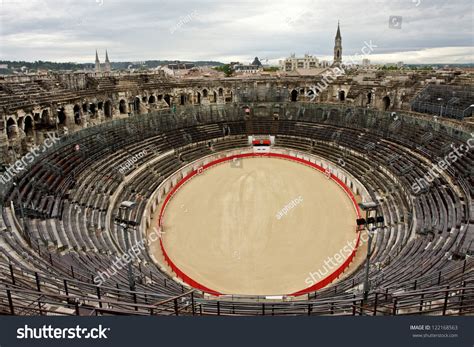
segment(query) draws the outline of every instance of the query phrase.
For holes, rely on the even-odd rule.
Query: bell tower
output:
[[[342,40],[340,32],[340,28],[339,21],[338,22],[337,32],[336,35],[335,40],[334,53],[333,66],[340,66],[342,63]]]

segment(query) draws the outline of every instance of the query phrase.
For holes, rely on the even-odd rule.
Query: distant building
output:
[[[333,66],[337,66],[340,67],[342,63],[342,40],[340,30],[339,21],[336,35],[335,39],[334,54]]]
[[[290,57],[279,61],[281,70],[289,72],[290,71],[295,71],[299,69],[312,69],[321,68],[319,60],[315,57],[307,54],[300,58],[295,56],[293,53]]]
[[[111,65],[109,59],[107,49],[106,52],[105,58],[104,71],[106,72],[110,72],[111,70]]]
[[[230,65],[231,69],[236,73],[247,74],[255,74],[263,71],[263,66],[258,57],[255,57],[252,63],[248,65],[242,64],[239,62],[231,62]]]
[[[183,76],[188,74],[191,70],[196,68],[195,64],[193,63],[184,63],[177,61],[176,62],[168,64],[161,68],[165,73],[166,74],[172,76]]]
[[[251,65],[260,66],[262,66],[262,64],[258,58],[259,57],[255,57],[254,60]]]
[[[100,61],[99,59],[97,50],[96,49],[95,64],[95,72],[100,72],[101,70]]]
[[[96,49],[95,62],[95,72],[110,72],[111,70],[111,65],[109,59],[107,50],[106,49],[105,58],[105,62],[102,66],[99,59],[97,50]]]
[[[260,65],[252,65],[254,64],[249,65],[237,64],[239,65],[234,65],[234,70],[236,73],[251,74],[255,74],[260,72],[263,71],[263,67]]]
[[[287,72],[300,72],[311,73],[311,70],[320,70],[329,67],[330,63],[326,61],[319,61],[317,57],[307,54],[302,57],[296,57],[295,54],[291,54],[291,56],[283,60],[279,60],[280,70]],[[333,66],[341,66],[342,62],[342,40],[341,36],[339,22],[335,39],[334,54]]]
[[[180,63],[178,60],[177,62],[166,65],[167,68],[173,70],[186,70],[191,69],[195,67],[195,64],[193,63]]]

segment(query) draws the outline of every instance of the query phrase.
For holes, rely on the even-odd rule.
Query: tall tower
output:
[[[95,65],[95,72],[99,72],[101,71],[100,62],[98,56],[97,50],[96,49]]]
[[[336,32],[334,51],[334,55],[333,66],[340,66],[342,63],[342,40],[340,32],[339,20],[338,22],[337,33]]]
[[[109,72],[111,71],[111,67],[110,62],[108,57],[108,53],[106,49],[105,59],[104,70],[105,72]]]

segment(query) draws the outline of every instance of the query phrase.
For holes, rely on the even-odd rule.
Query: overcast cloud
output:
[[[96,47],[103,62],[106,47],[111,61],[138,61],[156,59],[239,61],[248,62],[256,56],[273,63],[293,53],[300,55],[308,53],[323,59],[332,60],[335,33],[340,19],[344,60],[348,62],[348,56],[359,53],[365,41],[377,46],[369,58],[375,62],[436,63],[473,63],[473,0],[467,0],[298,0],[227,1],[223,0],[192,1],[188,0],[27,0],[0,0],[0,60],[38,60],[94,62]],[[395,28],[389,27],[389,16],[402,16],[401,25],[397,17],[394,21]]]

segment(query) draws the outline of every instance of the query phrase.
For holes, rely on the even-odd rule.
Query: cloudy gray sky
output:
[[[343,45],[343,57],[347,62],[365,46],[364,42],[370,43],[373,48],[369,58],[375,62],[436,63],[473,63],[473,0],[246,0],[242,1],[204,0],[0,0],[0,59],[33,61],[38,60],[93,62],[96,47],[102,60],[107,47],[111,61],[138,61],[156,59],[250,61],[256,56],[273,64],[292,53],[299,55],[310,53],[322,59],[332,60],[334,40],[338,20],[340,20]]]

